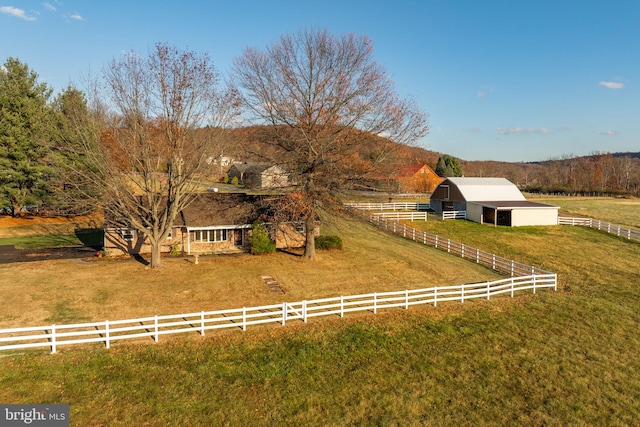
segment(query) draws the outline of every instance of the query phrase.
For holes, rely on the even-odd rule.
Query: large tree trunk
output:
[[[150,267],[153,269],[160,267],[161,263],[161,244],[156,242],[152,242],[151,245],[151,256]]]
[[[304,259],[312,260],[316,258],[315,243],[315,224],[314,215],[310,215],[310,218],[306,219],[305,224],[305,236],[306,240],[305,245],[305,249],[303,255]]]

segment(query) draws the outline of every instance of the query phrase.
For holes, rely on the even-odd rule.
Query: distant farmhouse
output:
[[[398,179],[400,192],[409,193],[432,193],[435,189],[444,179],[436,174],[434,170],[426,164],[417,164],[413,165],[405,166],[400,172]]]
[[[166,253],[176,250],[188,254],[237,253],[250,251],[249,239],[253,222],[260,218],[261,197],[235,193],[203,193],[177,216],[170,236],[163,244],[161,252]],[[116,226],[105,218],[104,248],[108,255],[137,254],[151,253],[151,246],[132,229]],[[277,248],[292,248],[303,247],[305,243],[305,230],[304,223],[290,223],[265,224],[267,229]]]
[[[278,188],[290,186],[289,179],[289,175],[285,169],[281,166],[270,163],[252,162],[246,162],[244,163],[236,163],[232,165],[228,172],[229,179],[237,178],[239,183],[243,184],[247,187],[254,188]]]
[[[446,179],[439,184],[431,196],[430,204],[431,208],[438,213],[445,211],[466,211],[466,218],[475,222],[507,226],[546,225],[556,225],[558,221],[558,211],[559,207],[528,201],[516,186],[505,178],[492,178],[452,177]]]

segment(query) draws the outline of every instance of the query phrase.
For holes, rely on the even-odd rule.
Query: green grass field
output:
[[[431,221],[413,224],[428,231],[558,273],[560,290],[463,304],[455,303],[339,318],[321,318],[314,321],[197,336],[178,336],[152,343],[122,344],[108,350],[98,346],[69,348],[54,355],[41,351],[7,355],[0,359],[0,403],[70,403],[72,425],[501,425],[636,425],[640,415],[640,293],[640,245],[582,227],[547,227],[497,228],[461,221]],[[408,275],[398,286],[418,285],[427,275],[460,283],[464,275],[479,275],[476,265],[349,221],[338,221],[335,226],[346,242],[344,252],[321,253],[319,262],[306,264],[284,256],[262,258],[234,267],[232,259],[222,270],[212,269],[208,280],[214,280],[233,268],[256,271],[284,263],[281,272],[304,282],[310,293],[340,292],[326,288],[327,277],[336,277],[339,287],[360,286],[376,290]],[[132,305],[137,291],[150,298],[155,287],[159,302],[166,290],[182,286],[181,279],[162,281],[163,273],[149,272],[134,264],[105,263],[93,266],[95,271],[127,267],[122,289],[133,287],[129,297],[118,304]],[[48,262],[30,266],[39,272],[20,284],[23,293],[37,296],[40,284],[66,277],[76,291],[94,284],[73,283],[65,263]],[[25,264],[0,268],[0,286],[6,287],[28,270]],[[619,218],[602,218],[631,226],[639,205],[631,204],[613,208]],[[234,288],[232,280],[222,279],[221,286],[229,284],[229,292],[246,292],[242,298],[262,298],[261,291],[248,282]],[[48,317],[56,308],[43,303],[33,320]],[[108,301],[116,297],[104,291],[84,298]],[[176,294],[165,294],[177,307],[184,303]],[[583,215],[597,217],[607,201],[598,202],[599,211]],[[205,288],[195,300],[208,304]],[[305,289],[290,289],[303,297]]]

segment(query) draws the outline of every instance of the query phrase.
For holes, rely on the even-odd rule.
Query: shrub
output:
[[[235,186],[239,185],[239,181],[237,176],[234,176],[231,180],[231,184]]]
[[[316,249],[342,249],[343,245],[342,239],[338,236],[334,235],[326,235],[322,236],[317,236],[315,239],[315,245]]]
[[[271,239],[269,235],[262,222],[256,221],[252,227],[252,232],[249,238],[249,242],[251,247],[251,253],[255,255],[274,253],[276,250],[276,244]]]
[[[171,246],[169,253],[169,255],[175,256],[183,254],[182,253],[182,251],[181,251],[179,242],[174,242]]]

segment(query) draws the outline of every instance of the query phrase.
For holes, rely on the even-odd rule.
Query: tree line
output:
[[[523,190],[532,192],[578,194],[614,194],[621,195],[640,196],[640,157],[631,153],[623,153],[617,154],[596,152],[590,155],[578,157],[567,155],[541,162],[529,163],[512,163],[483,161],[473,162],[463,162],[465,173],[469,176],[500,176],[505,177],[519,186]]]

